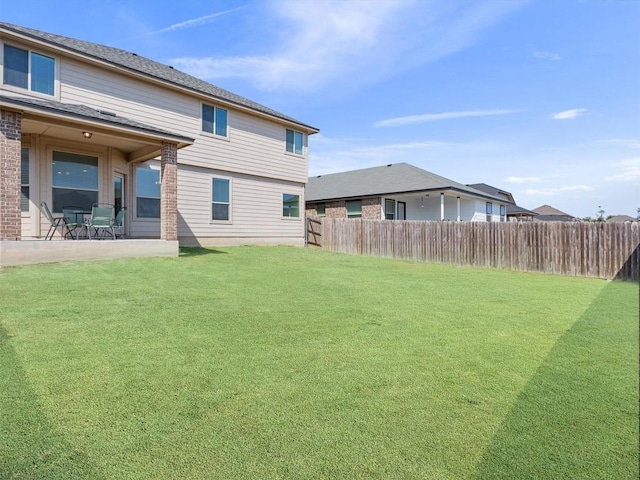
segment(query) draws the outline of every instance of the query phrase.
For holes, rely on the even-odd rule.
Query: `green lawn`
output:
[[[467,268],[341,255],[299,248],[242,247],[213,250],[187,249],[176,259],[144,259],[10,268],[0,272],[0,478],[5,479],[252,479],[412,479],[504,478],[533,479],[637,479],[638,468],[638,284]]]

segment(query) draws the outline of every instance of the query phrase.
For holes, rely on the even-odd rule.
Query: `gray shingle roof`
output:
[[[482,191],[491,195],[495,197],[501,198],[505,201],[511,203],[515,203],[513,196],[511,193],[493,186],[483,183],[479,183],[475,184],[468,184],[469,187]]]
[[[309,130],[316,132],[318,129],[260,104],[247,99],[166,65],[124,50],[28,28],[8,23],[0,22],[0,28],[45,42],[63,50],[78,53],[88,57],[104,61],[116,66],[121,67],[188,89],[192,91],[229,102],[283,120],[294,123]]]
[[[448,189],[494,200],[503,200],[462,184],[406,163],[398,163],[383,166],[313,177],[309,177],[305,196],[307,201],[320,201],[324,200],[361,197]]]
[[[514,205],[510,204],[506,206],[506,211],[507,215],[512,214],[512,215],[517,214],[526,214],[534,216],[535,216],[539,215],[537,213],[516,205]]]
[[[572,216],[553,207],[549,205],[543,205],[532,210],[540,215],[550,216],[548,215],[556,215],[561,216],[572,217]]]
[[[0,94],[0,103],[15,105],[16,106],[29,107],[46,112],[53,112],[67,116],[82,119],[86,119],[113,126],[123,127],[150,134],[173,138],[188,143],[193,143],[194,139],[160,129],[134,120],[104,112],[83,105],[67,104],[51,100],[26,97],[17,97]]]

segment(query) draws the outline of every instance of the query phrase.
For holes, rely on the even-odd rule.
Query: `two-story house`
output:
[[[125,231],[128,238],[175,240],[185,245],[283,244],[300,245],[304,243],[304,196],[308,170],[307,137],[319,130],[267,107],[220,88],[164,64],[119,49],[0,22],[0,242],[41,239],[50,227],[40,208],[44,201],[55,215],[70,204],[88,211],[94,203],[110,203],[118,210],[126,206]]]

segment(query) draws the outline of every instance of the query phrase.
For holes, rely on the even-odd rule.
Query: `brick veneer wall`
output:
[[[375,219],[381,219],[381,198],[379,197],[362,199],[362,218]],[[347,218],[346,201],[342,200],[340,201],[335,201],[325,202],[325,216],[329,218]],[[317,216],[316,204],[310,204],[306,210],[307,216]]]
[[[0,110],[0,240],[19,240],[21,236],[21,204],[20,199],[21,193],[21,131],[22,113]]]
[[[379,196],[374,198],[366,198],[362,200],[362,217],[369,219],[381,219],[381,199]]]
[[[161,239],[166,240],[177,240],[178,237],[177,232],[177,145],[173,143],[163,142],[161,152]]]

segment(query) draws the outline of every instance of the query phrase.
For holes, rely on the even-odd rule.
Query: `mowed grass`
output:
[[[341,255],[299,248],[239,247],[213,250],[185,248],[179,258],[58,264],[6,269],[0,273],[0,479],[200,479],[329,479],[638,478],[638,284],[486,270]]]

